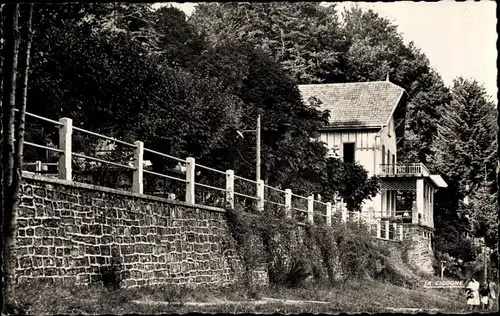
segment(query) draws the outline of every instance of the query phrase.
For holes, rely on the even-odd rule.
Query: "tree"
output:
[[[196,31],[193,25],[187,22],[186,16],[184,12],[174,7],[162,7],[152,13],[151,19],[154,21],[154,28],[158,35],[159,39],[158,49],[160,53],[162,63],[171,67],[188,67],[196,63],[197,58],[208,45],[204,36]]]
[[[484,88],[477,81],[460,78],[454,80],[452,90],[452,101],[444,107],[441,113],[441,120],[438,126],[438,136],[433,147],[436,168],[442,173],[447,175],[451,181],[457,182],[459,186],[459,192],[464,196],[479,185],[486,175],[486,180],[493,180],[494,174],[494,153],[496,149],[495,133],[496,129],[493,123],[495,107],[488,99]]]
[[[300,83],[318,82],[327,75],[334,76],[342,57],[343,41],[335,36],[338,32],[337,22],[334,4],[328,8],[321,7],[319,3],[307,2],[292,3],[282,2],[274,2],[272,3],[222,3],[198,4],[193,14],[189,20],[196,27],[198,31],[206,33],[208,41],[214,45],[225,41],[234,42],[248,42],[262,49],[276,60],[281,63],[286,72]]]
[[[329,158],[327,165],[327,178],[324,184],[325,190],[323,194],[331,199],[337,191],[347,204],[347,208],[352,211],[360,211],[364,200],[375,196],[379,191],[379,179],[376,177],[368,178],[368,173],[360,164],[344,163],[339,158]]]
[[[26,95],[30,54],[31,36],[31,25],[33,6],[28,5],[24,14],[22,38],[18,35],[20,27],[18,23],[20,8],[17,4],[3,6],[2,15],[4,29],[2,33],[5,37],[5,45],[2,55],[5,59],[2,70],[2,113],[3,117],[2,126],[3,130],[2,135],[2,177],[3,181],[2,186],[3,205],[2,212],[2,250],[3,274],[4,281],[2,290],[11,308],[15,303],[15,295],[14,290],[15,282],[16,254],[17,221],[16,210],[19,203],[19,194],[21,178],[21,170],[23,153],[24,123],[24,115],[26,107]],[[15,122],[15,109],[19,111],[17,122]],[[19,52],[19,42],[23,44]]]
[[[130,141],[142,139],[148,148],[180,157],[193,156],[199,163],[223,170],[232,169],[241,176],[253,179],[254,165],[247,162],[255,156],[254,140],[250,135],[243,140],[236,138],[236,130],[250,128],[254,125],[257,114],[262,114],[262,150],[263,174],[268,184],[292,188],[295,192],[303,194],[320,191],[326,166],[325,149],[322,143],[316,141],[318,128],[326,124],[327,114],[303,103],[293,78],[262,48],[255,48],[253,43],[236,43],[228,40],[212,46],[189,24],[178,10],[169,8],[150,12],[144,7],[103,5],[81,8],[85,14],[74,15],[79,19],[77,23],[67,22],[64,26],[55,21],[49,28],[47,42],[37,42],[34,80],[30,87],[28,100],[37,100],[36,114],[48,116],[66,116],[74,118],[74,125]],[[153,171],[162,172],[173,166],[167,160],[148,156],[153,162]],[[95,148],[95,143],[79,141],[75,136],[74,148],[89,151]],[[315,15],[316,5],[303,4],[302,11]],[[142,38],[158,38],[158,46],[144,45]],[[136,30],[154,35],[141,37],[134,36]],[[277,7],[272,10],[288,10],[296,13],[291,6]],[[68,9],[69,13],[61,14],[64,18],[75,14],[75,10]],[[128,19],[139,19],[138,23],[124,23]],[[210,178],[203,171],[200,176]]]
[[[458,78],[453,82],[451,102],[441,109],[441,119],[437,127],[438,134],[432,148],[434,159],[433,170],[443,175],[449,187],[439,192],[436,197],[437,206],[441,214],[436,216],[436,225],[455,225],[462,239],[468,234],[473,235],[474,231],[478,232],[477,227],[488,227],[492,225],[490,207],[483,207],[485,202],[473,201],[479,197],[488,201],[492,200],[487,196],[496,192],[496,187],[492,186],[482,187],[484,183],[493,182],[495,174],[494,165],[495,160],[494,155],[497,145],[494,135],[497,128],[494,123],[494,116],[495,108],[489,100],[483,87],[477,81]],[[442,238],[447,239],[450,245],[456,242],[456,236],[443,235]],[[474,202],[469,206],[462,202],[467,197]],[[487,229],[480,234],[484,236],[488,234]]]
[[[343,71],[346,75],[346,82],[371,81],[384,80],[388,75],[390,81],[402,87],[407,91],[409,96],[405,127],[405,139],[398,154],[398,159],[402,162],[419,162],[428,163],[431,153],[429,149],[434,140],[436,123],[440,120],[440,107],[449,102],[449,92],[439,75],[432,68],[426,56],[411,41],[407,46],[403,41],[402,37],[397,31],[397,27],[371,10],[365,11],[357,7],[353,7],[343,12],[342,33],[348,43],[349,47],[346,53],[346,63]]]
[[[439,107],[449,101],[449,93],[438,74],[432,69],[427,58],[412,42],[405,44],[395,25],[371,10],[366,10],[356,7],[344,10],[340,20],[334,5],[325,7],[316,3],[228,3],[224,4],[199,4],[189,20],[201,32],[205,32],[209,41],[214,44],[226,41],[247,41],[263,49],[282,65],[286,72],[302,84],[317,82],[329,83],[374,81],[383,80],[389,75],[390,81],[405,88],[409,95],[406,125],[406,139],[398,156],[400,161],[427,163],[431,157],[429,149],[434,139],[436,124],[439,120]]]
[[[3,130],[2,140],[3,190],[2,231],[2,240],[3,286],[2,290],[8,303],[12,303],[14,299],[14,280],[15,266],[12,265],[15,259],[15,253],[12,252],[15,246],[15,235],[14,198],[11,194],[12,192],[12,182],[14,170],[14,154],[15,144],[14,140],[15,134],[14,125],[16,84],[19,37],[17,36],[19,9],[19,5],[6,5],[3,7],[4,31],[5,44],[3,54],[5,59],[3,64],[2,75],[2,84],[3,92],[2,96]]]
[[[302,101],[300,94],[292,78],[288,76],[279,64],[273,61],[271,57],[261,49],[253,47],[252,43],[231,43],[227,42],[206,51],[200,58],[200,61],[192,71],[217,81],[241,103],[241,118],[237,127],[242,130],[254,127],[257,115],[262,114],[262,177],[268,184],[295,186],[291,183],[304,180],[308,177],[309,184],[318,183],[321,167],[324,163],[325,149],[321,143],[310,140],[316,138],[318,129],[326,123],[326,116],[315,108],[306,106]],[[255,158],[255,139],[251,137],[246,138],[237,143],[236,131],[232,130],[227,143],[212,156],[226,157],[226,162],[231,162],[236,173],[249,178],[254,178],[254,166],[250,167],[242,161]]]
[[[465,211],[471,220],[472,230],[476,238],[483,238],[487,247],[494,248],[498,245],[498,226],[497,222],[498,214],[498,203],[495,194],[491,194],[493,183],[483,183],[477,190],[473,192],[470,198],[470,202],[465,209]]]

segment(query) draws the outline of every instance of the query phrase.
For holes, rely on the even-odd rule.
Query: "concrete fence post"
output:
[[[385,239],[387,239],[388,241],[389,237],[389,233],[390,225],[389,221],[385,221]]]
[[[265,204],[264,197],[264,181],[262,180],[258,180],[257,183],[257,197],[258,199],[257,204],[257,208],[259,212],[262,212],[264,209],[264,202]]]
[[[401,241],[405,240],[404,239],[404,232],[402,223],[399,227],[399,236]]]
[[[132,191],[136,193],[143,194],[143,172],[144,162],[143,158],[144,154],[144,143],[141,141],[134,141],[135,146],[134,153],[134,165],[135,169],[133,173]]]
[[[332,206],[331,202],[327,202],[326,205],[326,224],[329,226],[333,225],[332,224]]]
[[[40,172],[42,171],[42,162],[38,160],[35,163],[35,171]]]
[[[229,208],[234,209],[234,171],[232,170],[227,170],[226,173],[226,203],[231,207]]]
[[[285,215],[287,218],[291,218],[292,216],[292,193],[291,189],[286,189],[285,192]]]
[[[381,238],[381,223],[379,220],[376,224],[376,230],[377,238]]]
[[[347,222],[347,209],[345,204],[342,199],[340,203],[342,218],[342,222],[345,223]]]
[[[185,202],[191,204],[195,204],[195,158],[191,157],[187,157],[189,158],[186,158],[186,187]]]
[[[397,235],[398,231],[397,227],[397,223],[393,223],[393,231],[394,231],[393,235],[393,239],[396,240],[397,240]]]
[[[310,195],[312,196],[308,196],[307,200],[308,202],[308,222],[311,224],[315,223],[314,222],[314,195]]]
[[[59,149],[63,151],[60,154],[59,159],[58,178],[64,180],[72,181],[72,132],[73,128],[72,123],[72,119],[68,118],[62,118],[58,120],[62,124],[59,128]]]

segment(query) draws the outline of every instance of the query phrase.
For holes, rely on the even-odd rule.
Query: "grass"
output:
[[[17,291],[18,303],[22,314],[116,314],[178,314],[198,312],[205,313],[319,313],[337,314],[343,312],[361,312],[374,313],[388,311],[387,307],[400,308],[440,309],[444,312],[460,312],[465,310],[465,299],[459,294],[459,290],[409,289],[373,280],[362,281],[351,281],[333,286],[310,284],[294,289],[279,287],[273,287],[259,290],[259,297],[267,297],[279,299],[325,301],[331,304],[304,303],[291,305],[278,301],[274,301],[263,304],[254,304],[248,300],[249,295],[245,289],[235,287],[218,290],[195,290],[184,288],[174,289],[167,287],[110,290],[100,286],[78,287],[43,284],[28,284],[20,286]],[[219,305],[192,306],[185,302],[219,302]],[[144,301],[167,302],[167,304],[137,304],[136,300]],[[231,304],[227,301],[247,301],[247,303]]]

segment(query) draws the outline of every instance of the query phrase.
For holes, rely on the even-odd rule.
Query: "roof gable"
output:
[[[404,89],[388,81],[377,81],[375,82],[344,83],[326,84],[307,84],[298,86],[304,101],[308,102],[309,98],[314,97],[320,100],[323,103],[318,107],[322,110],[330,110],[329,127],[379,127],[387,124],[392,114],[401,100],[402,96],[406,93]]]

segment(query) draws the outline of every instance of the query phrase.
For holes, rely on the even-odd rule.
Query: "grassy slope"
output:
[[[237,313],[325,313],[356,312],[380,312],[387,311],[386,307],[440,309],[446,312],[461,312],[465,307],[465,301],[457,289],[449,290],[409,289],[377,281],[367,281],[349,282],[332,287],[309,284],[298,289],[272,288],[263,290],[259,293],[260,297],[282,298],[300,300],[314,300],[331,302],[331,304],[312,304],[308,303],[291,305],[275,302],[259,305],[249,303],[236,305],[223,302],[245,300],[246,295],[245,290],[236,288],[219,291],[193,291],[189,290],[173,291],[165,288],[134,290],[120,290],[114,291],[95,286],[86,288],[42,286],[38,285],[24,286],[19,289],[18,296],[23,311],[29,314],[123,314],[127,313],[150,314],[182,313],[193,312]],[[188,306],[171,302],[222,302],[216,306]],[[169,302],[170,304],[136,304],[133,300],[143,300]]]

